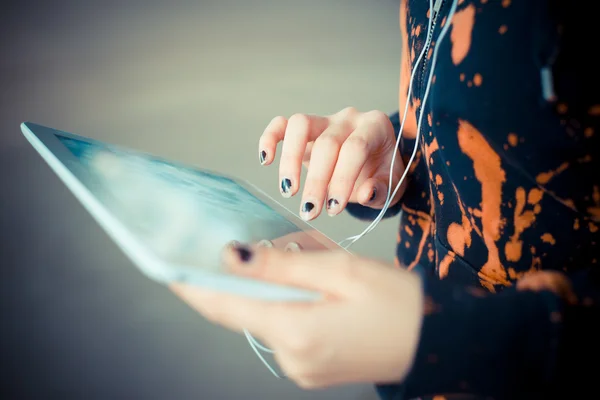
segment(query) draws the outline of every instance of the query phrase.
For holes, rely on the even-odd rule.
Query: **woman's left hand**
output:
[[[382,262],[356,257],[344,252],[321,251],[287,252],[272,248],[244,248],[225,249],[224,259],[230,271],[235,274],[280,284],[310,289],[323,293],[323,300],[312,303],[272,302],[255,300],[222,292],[216,292],[181,284],[172,285],[172,290],[208,319],[235,331],[241,331],[245,328],[274,351],[277,362],[288,377],[304,388],[315,388],[350,383],[380,383],[401,381],[410,369],[418,344],[423,311],[423,297],[420,279],[415,273],[395,268]]]

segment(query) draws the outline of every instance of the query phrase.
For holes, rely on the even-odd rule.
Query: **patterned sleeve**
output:
[[[479,288],[467,288],[436,280],[428,280],[425,285],[426,302],[420,342],[412,369],[402,385],[382,385],[377,388],[384,399],[412,399],[421,396],[463,393],[497,399],[575,398],[595,393],[597,368],[594,363],[600,355],[600,310],[596,305],[600,298],[598,272],[588,272],[569,277],[557,272],[540,272],[524,279],[520,283],[497,294],[490,294]]]

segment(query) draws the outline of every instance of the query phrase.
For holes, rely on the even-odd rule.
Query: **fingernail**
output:
[[[290,179],[286,178],[283,178],[281,182],[281,191],[283,196],[286,197],[290,197],[291,190],[292,184]]]
[[[376,198],[377,194],[377,188],[375,187],[373,187],[373,190],[371,195],[369,199],[369,202],[371,202]]]
[[[291,242],[287,244],[284,249],[285,252],[299,252],[303,249],[302,248],[297,242]]]
[[[314,208],[314,204],[311,202],[305,202],[302,207],[301,212],[304,219],[306,220],[310,218],[310,214],[311,212]]]
[[[264,240],[260,240],[257,245],[259,247],[263,247],[270,248],[274,247],[274,246],[273,242],[269,240],[263,239]]]
[[[333,211],[339,206],[339,202],[335,199],[334,198],[330,198],[327,202],[327,207],[328,211]],[[328,214],[331,216],[333,216],[337,214],[331,213]]]
[[[226,246],[227,248],[232,250],[240,246],[240,242],[236,241],[238,240],[233,240],[226,244]]]
[[[262,164],[263,166],[266,161],[266,157],[267,155],[266,151],[262,150],[259,155],[260,162],[261,166]]]
[[[244,246],[238,246],[233,249],[236,251],[239,258],[241,262],[247,263],[251,260],[253,255],[252,251],[248,248]]]

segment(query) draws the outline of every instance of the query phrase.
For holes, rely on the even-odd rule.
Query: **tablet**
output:
[[[21,131],[34,148],[99,224],[128,257],[147,277],[164,284],[180,282],[264,300],[283,301],[314,301],[320,297],[319,293],[228,274],[222,267],[221,256],[224,247],[236,241],[253,245],[260,243],[288,249],[339,250],[340,246],[247,181],[212,171],[176,163],[142,152],[134,151],[29,122],[21,124]]]

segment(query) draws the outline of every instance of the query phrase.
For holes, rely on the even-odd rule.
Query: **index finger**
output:
[[[223,292],[209,290],[185,284],[176,283],[170,285],[170,289],[190,306],[206,318],[233,331],[242,332],[245,328],[269,344],[271,338],[283,334],[282,330],[291,324],[302,320],[306,310],[315,305],[308,303],[291,303],[271,302],[252,299]]]
[[[257,248],[253,250],[245,246],[224,249],[223,257],[224,262],[230,272],[247,278],[267,281],[273,283],[317,291],[330,298],[348,297],[351,293],[355,293],[363,282],[356,275],[360,273],[360,265],[355,264],[353,255],[342,251],[318,251],[287,252],[274,248]]]

